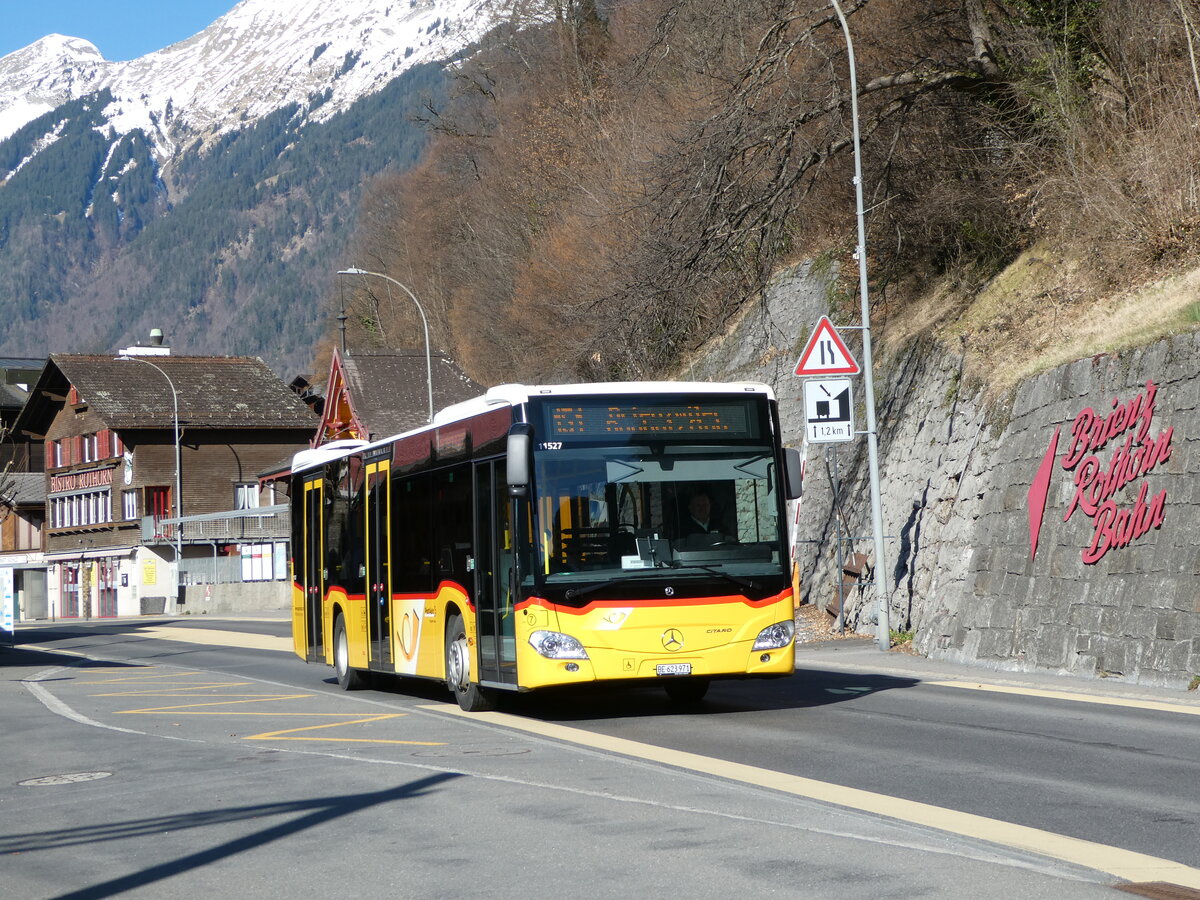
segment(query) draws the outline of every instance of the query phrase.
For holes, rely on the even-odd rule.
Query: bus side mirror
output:
[[[799,451],[793,448],[784,448],[784,470],[786,486],[786,495],[788,499],[798,499],[802,496],[803,488],[803,470],[801,457]]]
[[[506,464],[508,491],[510,497],[527,497],[530,478],[532,427],[525,423],[517,423],[510,430],[507,441],[507,459]]]

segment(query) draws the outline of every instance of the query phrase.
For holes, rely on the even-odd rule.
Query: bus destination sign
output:
[[[578,401],[568,404],[549,404],[546,408],[548,438],[556,439],[595,439],[620,436],[662,437],[699,436],[716,436],[745,439],[758,437],[757,418],[748,402],[653,404],[622,404],[609,401],[597,402]]]

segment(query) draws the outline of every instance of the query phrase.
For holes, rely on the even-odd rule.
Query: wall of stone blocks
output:
[[[882,498],[886,547],[883,569],[892,628],[915,632],[914,646],[926,655],[1001,669],[1044,670],[1185,688],[1200,671],[1200,337],[1193,332],[1119,355],[1083,359],[1028,379],[1012,396],[986,405],[963,385],[964,350],[920,339],[876,366]],[[1118,508],[1132,508],[1143,481],[1149,498],[1166,490],[1162,524],[1123,548],[1112,549],[1093,565],[1084,564],[1083,552],[1093,540],[1093,521],[1079,509],[1062,521],[1075,493],[1074,472],[1063,469],[1062,460],[1075,418],[1086,406],[1103,415],[1144,391],[1148,379],[1157,385],[1150,437],[1172,428],[1169,457],[1113,495]],[[706,380],[755,380],[772,384],[779,398],[785,442],[800,447],[803,435],[802,382],[791,374],[809,331],[828,307],[832,275],[798,265],[775,281],[761,302],[747,309],[722,338],[705,347],[678,377]],[[865,439],[807,448],[805,494],[799,508],[797,553],[803,601],[836,610],[838,575],[835,550],[841,533],[843,556],[857,550],[873,558]],[[1061,429],[1035,555],[1030,556],[1030,490],[1056,428]],[[872,595],[860,585],[849,590],[845,602],[847,626],[870,634],[876,615]],[[1113,439],[1095,454],[1106,469],[1120,440]],[[864,428],[861,378],[856,380],[856,428]],[[841,332],[855,353],[860,346],[853,331]]]

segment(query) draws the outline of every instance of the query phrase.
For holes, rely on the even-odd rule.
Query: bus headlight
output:
[[[786,620],[766,627],[760,632],[753,646],[753,650],[767,650],[785,647],[792,642],[795,632],[795,625],[794,620]]]
[[[539,630],[532,633],[529,638],[529,643],[542,656],[553,659],[589,659],[587,652],[579,641],[570,635],[552,631]]]

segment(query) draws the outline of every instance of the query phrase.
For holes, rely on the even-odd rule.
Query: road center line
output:
[[[499,713],[467,713],[450,704],[420,706],[424,709],[517,730],[586,747],[668,765],[907,822],[1024,851],[1102,872],[1130,882],[1159,881],[1200,889],[1200,870],[1169,860],[1004,821],[794,775],[545,722]]]

